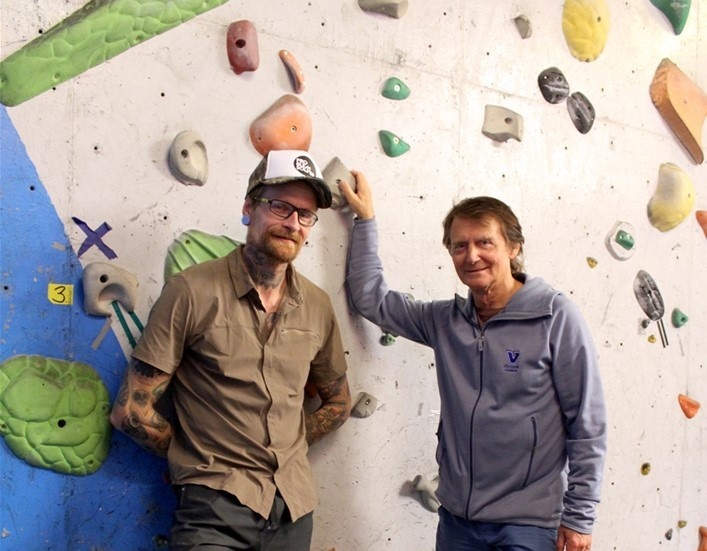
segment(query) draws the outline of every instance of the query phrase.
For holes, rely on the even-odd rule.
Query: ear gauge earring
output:
[[[244,226],[248,226],[250,223],[250,216],[246,214],[245,213],[242,217],[242,223]]]

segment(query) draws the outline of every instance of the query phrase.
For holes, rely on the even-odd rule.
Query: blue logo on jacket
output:
[[[519,369],[519,365],[518,362],[520,354],[519,350],[512,350],[506,349],[508,363],[504,364],[504,371],[511,373],[517,373]]]

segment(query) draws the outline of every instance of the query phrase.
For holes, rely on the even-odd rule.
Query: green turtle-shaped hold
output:
[[[164,268],[164,280],[166,281],[172,276],[191,266],[209,260],[225,256],[241,244],[241,243],[227,236],[209,234],[195,229],[191,229],[184,232],[172,242],[168,250]]]
[[[12,451],[19,457],[31,465],[66,474],[87,475],[96,471],[108,455],[111,431],[109,395],[103,382],[92,366],[76,361],[68,361],[36,355],[17,355],[0,363],[0,433]]]

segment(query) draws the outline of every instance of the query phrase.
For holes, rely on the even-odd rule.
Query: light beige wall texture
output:
[[[597,341],[610,416],[610,448],[593,549],[695,551],[698,525],[707,525],[707,411],[687,420],[677,403],[680,392],[707,404],[707,289],[707,241],[692,213],[680,226],[664,234],[651,226],[645,212],[662,162],[674,162],[689,174],[696,189],[696,209],[707,209],[707,166],[694,163],[650,101],[649,87],[658,63],[667,56],[703,90],[707,90],[707,6],[695,1],[683,33],[676,37],[666,17],[647,1],[609,1],[611,28],[604,52],[591,64],[571,57],[561,31],[562,2],[508,1],[412,1],[401,20],[362,11],[355,0],[231,1],[8,111],[77,250],[85,236],[70,218],[75,215],[94,228],[106,220],[113,228],[103,239],[119,256],[114,262],[140,278],[137,314],[144,321],[161,288],[165,250],[182,231],[192,228],[244,239],[240,213],[247,177],[259,158],[247,137],[250,123],[284,93],[294,93],[278,50],[289,49],[303,68],[307,85],[300,97],[312,114],[313,138],[310,150],[322,167],[334,156],[367,174],[375,194],[386,272],[390,285],[425,300],[463,293],[441,241],[441,219],[454,202],[468,195],[491,194],[511,204],[525,230],[528,272],[548,280],[580,304]],[[433,550],[437,515],[425,510],[410,488],[414,475],[434,476],[438,402],[432,353],[400,338],[389,348],[379,345],[380,330],[348,310],[343,284],[349,220],[339,212],[324,212],[296,266],[331,294],[344,331],[353,393],[365,390],[378,398],[378,409],[369,419],[353,419],[310,452],[322,492],[315,520],[314,551]],[[3,57],[84,4],[82,0],[1,3]],[[187,128],[199,133],[207,146],[210,177],[203,187],[183,185],[170,174],[165,157],[174,136]],[[582,136],[572,124],[564,104],[547,104],[537,86],[538,73],[553,65],[562,70],[573,91],[581,91],[595,106],[597,118],[590,132]],[[224,44],[229,23],[248,18],[258,31],[260,68],[237,76],[229,67]],[[669,346],[661,347],[655,322],[643,329],[644,315],[633,294],[633,279],[641,268],[653,276],[664,298]],[[523,141],[496,142],[481,134],[486,104],[508,107],[524,118]],[[626,261],[614,260],[604,245],[605,236],[618,219],[634,225],[636,252]],[[390,129],[412,146],[409,152],[395,159],[385,156],[376,133]],[[413,90],[408,100],[395,101],[380,96],[383,83],[394,75]],[[532,21],[532,37],[522,40],[512,19],[523,13]],[[676,330],[668,317],[677,306],[690,317],[687,324]],[[105,260],[94,247],[81,257],[84,264]],[[652,465],[648,476],[640,474],[643,462]],[[125,342],[117,322],[113,330]],[[586,257],[599,260],[591,269]]]

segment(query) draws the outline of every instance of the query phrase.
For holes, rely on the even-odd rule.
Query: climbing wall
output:
[[[204,11],[180,15],[134,36],[125,20],[107,35],[117,45],[106,49],[86,38],[97,53],[78,67],[32,65],[50,75],[12,91],[0,84],[2,145],[0,164],[1,363],[17,355],[34,355],[92,365],[113,400],[135,338],[163,284],[167,249],[187,230],[244,240],[240,214],[247,178],[260,158],[249,133],[252,123],[285,95],[295,96],[307,109],[312,124],[309,150],[323,169],[336,156],[346,168],[364,171],[373,187],[382,239],[381,252],[390,285],[425,301],[465,293],[441,244],[441,220],[454,202],[469,195],[494,195],[511,205],[524,227],[528,273],[545,278],[580,304],[597,341],[610,416],[609,451],[593,549],[696,551],[699,525],[707,525],[706,421],[707,239],[695,213],[707,210],[707,167],[698,156],[707,137],[698,111],[707,86],[707,7],[694,1],[685,20],[672,21],[652,2],[597,2],[588,40],[567,25],[582,14],[577,2],[388,2],[388,13],[363,8],[387,3],[297,0],[275,7],[271,2],[232,1],[203,3]],[[297,262],[298,268],[330,293],[340,318],[348,355],[353,396],[366,391],[376,402],[369,417],[356,417],[309,451],[322,495],[315,517],[314,550],[433,550],[436,519],[413,484],[418,475],[432,480],[439,408],[432,354],[427,349],[387,335],[348,310],[343,282],[350,215],[341,209],[323,212]],[[0,550],[166,549],[173,498],[165,477],[166,465],[114,432],[106,459],[94,473],[77,476],[26,463],[0,441]],[[59,2],[4,2],[0,7],[2,60],[17,51],[83,6],[82,0]],[[108,317],[87,314],[83,307],[83,270],[93,263],[106,263],[137,278],[132,316],[124,308],[110,309]],[[675,105],[698,106],[689,119],[687,136],[664,113],[671,94],[663,89],[662,112],[650,97],[657,70],[665,58],[675,65],[687,87],[674,93]],[[174,175],[168,152],[184,130],[198,136],[208,173]],[[257,35],[258,67],[228,51],[230,25],[242,20],[253,25],[236,29],[250,44]],[[66,61],[74,36],[62,34],[52,53]],[[679,394],[704,404],[692,418],[682,412]]]

